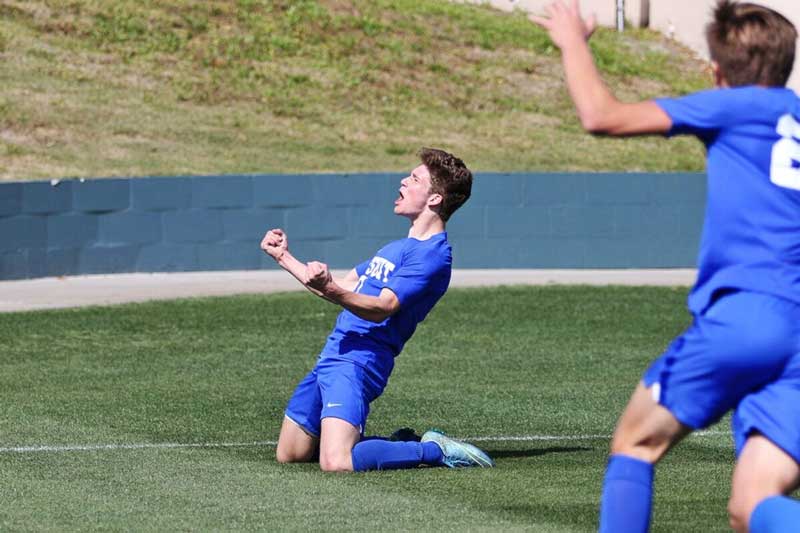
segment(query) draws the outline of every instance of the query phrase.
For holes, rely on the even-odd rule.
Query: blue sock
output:
[[[599,533],[644,533],[648,531],[649,527],[652,499],[652,491],[654,472],[653,465],[644,461],[623,455],[612,455],[609,460],[606,471],[602,490]]]
[[[413,468],[422,464],[435,465],[442,465],[442,452],[438,445],[433,442],[420,443],[416,442],[397,442],[375,439],[361,441],[355,445],[352,452],[353,471],[384,470]]]
[[[800,524],[800,502],[791,498],[783,496],[774,496],[761,501],[756,507],[752,513],[750,518],[749,529],[750,533],[772,533],[797,531],[798,524]]]
[[[422,443],[423,451],[423,464],[434,466],[442,466],[444,463],[444,455],[439,445],[434,442],[426,442]]]

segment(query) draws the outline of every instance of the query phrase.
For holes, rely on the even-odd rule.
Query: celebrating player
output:
[[[344,308],[314,367],[297,387],[287,406],[277,446],[276,459],[282,463],[311,461],[318,455],[321,469],[325,471],[358,471],[409,468],[421,465],[470,466],[493,467],[493,461],[477,447],[448,437],[437,431],[427,431],[421,439],[395,440],[362,437],[369,406],[384,390],[397,356],[416,328],[447,290],[451,275],[451,250],[445,229],[447,219],[471,196],[472,174],[461,160],[442,150],[424,149],[420,152],[421,163],[400,184],[399,195],[394,204],[394,213],[409,218],[411,225],[407,238],[391,242],[379,250],[372,259],[358,265],[342,279],[333,280],[327,265],[314,261],[305,264],[290,255],[286,233],[279,229],[268,230],[261,244],[262,249],[313,293]]]
[[[784,87],[793,65],[797,32],[790,22],[775,11],[753,4],[719,0],[706,31],[717,88],[680,98],[631,103],[620,103],[603,83],[595,67],[587,42],[595,23],[581,18],[577,0],[568,6],[560,1],[548,7],[547,17],[532,17],[561,49],[567,85],[584,128],[595,133],[614,135],[661,134],[693,134],[707,146],[708,199],[699,257],[698,277],[687,301],[694,321],[645,372],[616,427],[603,485],[600,516],[600,532],[645,532],[649,527],[654,464],[687,433],[714,423],[733,408],[733,430],[737,457],[728,509],[732,527],[738,531],[797,531],[800,523],[800,503],[786,496],[800,483],[800,98]]]

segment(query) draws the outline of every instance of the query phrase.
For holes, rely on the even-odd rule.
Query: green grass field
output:
[[[421,326],[400,357],[386,393],[374,403],[367,433],[384,435],[401,426],[441,428],[456,436],[472,438],[496,459],[498,468],[450,470],[433,468],[360,474],[324,474],[314,464],[279,466],[274,459],[274,446],[285,402],[297,381],[309,370],[332,324],[338,309],[305,293],[192,300],[0,315],[0,495],[0,529],[25,531],[108,530],[158,531],[173,530],[376,530],[589,532],[595,528],[600,486],[610,433],[627,397],[647,364],[688,324],[684,289],[552,286],[539,288],[452,289]],[[661,464],[656,480],[654,532],[727,531],[725,508],[734,455],[726,421],[705,434],[690,437]]]

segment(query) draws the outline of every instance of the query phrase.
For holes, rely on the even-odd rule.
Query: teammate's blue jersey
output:
[[[673,125],[668,135],[693,133],[707,146],[708,198],[698,261],[698,278],[689,298],[689,308],[694,313],[702,312],[718,289],[731,288],[765,293],[800,302],[800,99],[790,90],[782,88],[765,88],[755,86],[704,91],[681,98],[655,100],[670,117]]]
[[[372,259],[356,266],[359,280],[354,292],[377,297],[384,287],[393,291],[400,303],[399,311],[380,323],[367,321],[346,310],[341,312],[320,357],[351,361],[374,371],[387,380],[394,364],[394,359],[414,332],[418,323],[422,321],[446,291],[451,277],[452,254],[445,231],[423,241],[412,238],[401,239],[390,243],[381,248]]]

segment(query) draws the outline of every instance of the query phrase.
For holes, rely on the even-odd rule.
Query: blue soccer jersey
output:
[[[321,359],[335,359],[349,361],[376,372],[383,380],[387,380],[394,366],[394,359],[414,332],[418,323],[422,321],[446,291],[451,277],[452,254],[445,231],[423,241],[413,238],[406,238],[392,242],[381,248],[372,259],[355,267],[360,278],[354,292],[377,297],[383,288],[388,288],[396,295],[400,303],[399,311],[382,322],[376,323],[365,320],[346,310],[341,312],[321,354]]]
[[[698,261],[698,278],[689,298],[689,308],[695,315],[707,307],[716,291],[727,288],[761,292],[800,302],[800,100],[790,89],[753,87],[708,90],[676,99],[660,99],[655,101],[672,119],[671,134],[694,134],[707,146],[708,198]]]

